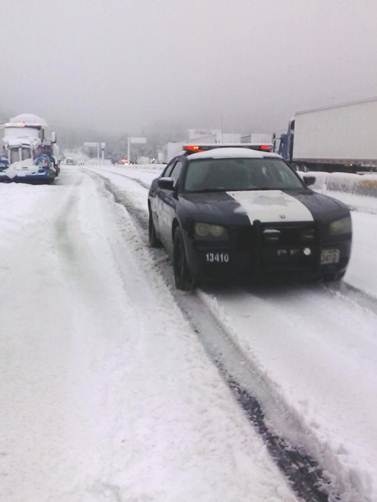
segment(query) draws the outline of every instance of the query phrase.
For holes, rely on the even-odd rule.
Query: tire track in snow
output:
[[[249,389],[259,386],[263,387],[268,399],[278,407],[288,421],[303,435],[310,436],[310,431],[304,430],[299,418],[280,397],[254,366],[227,332],[225,328],[202,300],[198,294],[187,294],[176,291],[175,300],[185,317],[193,327],[210,358],[217,368],[252,425],[261,437],[276,464],[286,477],[295,492],[302,500],[313,502],[340,501],[342,492],[346,489],[333,473],[326,472],[315,459],[306,453],[302,447],[297,447],[273,431],[267,422],[262,404]],[[107,177],[96,173],[93,177],[102,179],[106,189],[113,197],[115,202],[122,205],[128,212],[142,233],[141,237],[146,245],[146,231],[148,224],[146,212],[135,207],[123,191],[116,188]],[[163,251],[149,249],[149,253],[155,263],[158,262],[158,270],[171,290],[175,288],[170,265],[167,260],[162,261]],[[122,174],[121,176],[139,184],[137,180]]]
[[[377,298],[362,290],[352,285],[345,281],[341,281],[338,285],[329,285],[325,286],[327,290],[333,294],[337,294],[343,297],[344,299],[356,304],[360,307],[365,308],[376,314],[377,314]]]
[[[69,234],[69,229],[73,215],[78,203],[79,196],[77,188],[81,184],[81,180],[73,186],[72,190],[67,199],[67,200],[61,209],[58,216],[55,221],[55,225],[56,239],[59,245],[59,249],[65,257],[71,262],[76,253],[74,245]]]
[[[132,177],[123,173],[116,172],[111,170],[107,170],[107,172],[111,173],[111,174],[119,177],[126,178],[138,184],[143,188],[147,190],[149,190],[150,186],[149,184],[137,178]],[[100,175],[101,174],[95,173],[97,174],[100,176],[105,177],[101,175]]]

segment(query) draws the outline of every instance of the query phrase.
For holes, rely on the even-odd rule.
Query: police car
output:
[[[323,279],[327,281],[339,280],[344,274],[350,258],[352,235],[350,211],[344,204],[330,197],[313,192],[308,186],[315,182],[315,177],[300,178],[281,157],[262,147],[257,150],[250,148],[189,145],[182,154],[171,160],[158,179],[153,181],[148,195],[149,221],[149,240],[152,247],[164,246],[172,259],[176,288],[189,291],[199,283],[220,279],[227,281],[239,277],[249,279],[283,275]]]

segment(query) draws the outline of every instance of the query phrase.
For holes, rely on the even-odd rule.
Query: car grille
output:
[[[277,223],[275,224],[261,224],[246,228],[240,229],[237,236],[237,248],[241,251],[249,250],[252,266],[273,271],[281,271],[314,269],[318,261],[319,249],[319,241],[318,230],[313,223]]]
[[[316,239],[316,229],[314,224],[279,224],[273,225],[269,224],[261,225],[262,242],[263,240],[264,245],[275,244],[280,245],[308,245],[313,243]]]

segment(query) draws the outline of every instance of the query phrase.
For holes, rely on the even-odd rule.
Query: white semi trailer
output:
[[[300,168],[332,172],[337,171],[344,172],[377,171],[377,98],[368,100],[296,113],[294,118],[290,121],[287,133],[282,135],[279,148],[279,152],[286,160],[290,161]]]

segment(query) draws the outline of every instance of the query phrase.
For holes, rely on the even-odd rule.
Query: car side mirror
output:
[[[316,180],[316,177],[314,176],[303,176],[303,180],[305,185],[307,186],[311,186],[311,185],[315,184]]]
[[[174,188],[174,179],[169,177],[163,177],[158,179],[158,184],[159,188],[169,190],[173,190]]]

